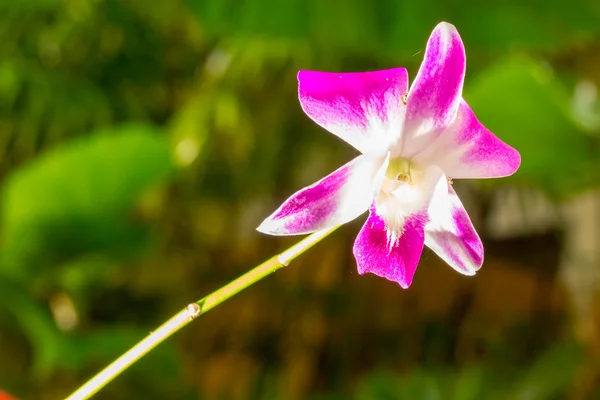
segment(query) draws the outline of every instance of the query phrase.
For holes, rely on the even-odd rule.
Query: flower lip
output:
[[[381,184],[379,188],[380,197],[384,197],[387,195],[395,196],[403,185],[414,185],[413,176],[413,172],[414,170],[410,161],[404,158],[398,158],[391,159],[387,168]],[[408,188],[404,189],[408,191]]]
[[[411,165],[409,160],[403,158],[399,158],[390,159],[390,162],[385,174],[387,178],[405,182],[410,182],[411,172]]]

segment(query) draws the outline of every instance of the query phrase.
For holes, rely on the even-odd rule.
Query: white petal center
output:
[[[418,185],[423,179],[423,171],[411,164],[409,160],[402,158],[395,158],[390,160],[386,173],[379,191],[375,200],[375,206],[377,214],[381,216],[385,223],[390,244],[394,243],[396,239],[400,237],[404,231],[405,219],[409,216],[421,210],[423,193],[422,188]]]

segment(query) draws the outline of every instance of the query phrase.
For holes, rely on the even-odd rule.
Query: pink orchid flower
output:
[[[363,154],[316,183],[295,193],[258,227],[259,231],[275,235],[305,234],[343,224],[356,218],[368,209],[371,213],[355,241],[353,251],[360,275],[369,272],[396,282],[405,289],[411,285],[424,245],[428,247],[457,271],[472,276],[483,264],[483,248],[482,243],[452,185],[452,179],[486,178],[503,177],[513,174],[520,166],[520,155],[516,150],[504,143],[480,123],[462,97],[466,60],[463,44],[455,26],[443,22],[436,26],[429,39],[423,62],[409,90],[407,71],[403,68],[361,73],[332,73],[309,71],[299,71],[299,99],[304,112],[318,124],[350,144]]]

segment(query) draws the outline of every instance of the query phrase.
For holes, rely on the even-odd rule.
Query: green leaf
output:
[[[148,334],[148,329],[120,327],[68,334],[59,330],[47,308],[28,293],[28,289],[16,282],[0,280],[0,307],[6,309],[13,315],[33,349],[33,358],[32,375],[43,377],[58,369],[77,371],[91,364],[98,364],[99,367],[112,361]],[[178,361],[176,357],[175,348],[168,343],[160,346],[140,365],[145,368],[140,372],[172,377],[178,374]]]
[[[458,373],[454,383],[454,400],[477,400],[483,398],[482,393],[485,376],[483,368],[479,367],[467,367],[462,368]]]
[[[436,370],[421,369],[413,372],[402,383],[402,394],[401,399],[404,400],[420,399],[427,400],[443,400],[444,397],[442,387],[444,379],[443,375]]]
[[[167,140],[158,130],[150,126],[138,124],[108,129],[54,149],[14,172],[9,178],[4,188],[1,212],[3,229],[2,248],[5,263],[15,268],[32,267],[38,263],[47,264],[59,263],[88,252],[101,251],[127,253],[144,241],[146,231],[143,225],[136,223],[127,213],[142,192],[163,179],[172,169]]]
[[[582,353],[580,345],[576,342],[571,340],[567,340],[553,346],[535,361],[528,371],[524,372],[521,378],[516,385],[512,395],[508,397],[517,400],[542,400],[558,398],[565,393],[571,384],[576,373],[581,364],[582,358]]]
[[[18,283],[0,279],[0,307],[8,309],[14,316],[33,350],[34,362],[32,367],[34,375],[46,375],[55,367],[69,359],[71,353],[65,352],[66,342],[63,335],[56,326],[48,309],[28,294],[25,286]]]
[[[474,110],[480,121],[503,140],[521,152],[522,164],[514,179],[530,184],[538,185],[554,196],[559,198],[574,194],[591,186],[595,181],[597,164],[590,145],[591,139],[571,116],[568,107],[570,97],[557,81],[551,72],[540,65],[528,60],[511,60],[488,69],[476,78],[470,80],[464,96]]]
[[[359,400],[395,400],[400,398],[402,392],[401,389],[401,377],[394,373],[389,371],[377,371],[370,374],[361,384],[354,399]]]

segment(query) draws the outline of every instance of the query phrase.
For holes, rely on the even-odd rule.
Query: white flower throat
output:
[[[417,186],[422,174],[420,170],[407,159],[398,157],[390,160],[389,164],[375,202],[377,213],[381,216],[385,223],[390,247],[402,234],[405,221],[405,216],[414,211],[416,206],[420,205],[418,198],[419,196]]]
[[[407,159],[398,157],[390,160],[388,167],[386,171],[384,181],[382,185],[381,190],[389,193],[393,193],[397,189],[404,184],[413,185],[413,178],[411,172],[411,162]]]

